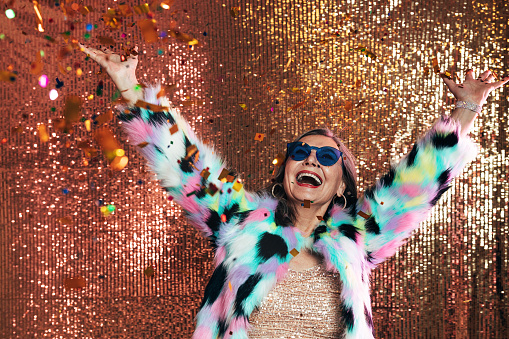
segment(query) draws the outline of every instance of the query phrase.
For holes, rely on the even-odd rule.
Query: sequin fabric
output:
[[[344,331],[344,326],[341,321],[341,310],[340,303],[341,283],[338,273],[328,272],[322,263],[303,271],[295,271],[290,269],[285,279],[279,282],[266,297],[258,308],[253,311],[250,317],[250,322],[253,327],[248,333],[249,339],[282,339],[299,338],[303,339],[330,338],[338,338]]]

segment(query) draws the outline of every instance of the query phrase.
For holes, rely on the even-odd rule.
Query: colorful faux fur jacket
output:
[[[374,338],[369,284],[371,269],[393,255],[425,218],[441,196],[448,188],[451,181],[477,153],[477,148],[470,139],[459,137],[459,127],[453,119],[441,118],[425,136],[415,144],[410,153],[405,157],[364,194],[350,210],[343,210],[334,205],[327,216],[309,237],[303,237],[297,227],[277,225],[274,215],[278,201],[269,195],[247,192],[237,179],[229,175],[224,162],[214,150],[199,139],[185,120],[164,96],[158,98],[159,86],[145,88],[145,98],[135,106],[123,107],[119,116],[130,143],[137,146],[169,195],[182,207],[190,221],[202,234],[210,239],[215,249],[215,269],[206,288],[202,304],[196,319],[197,323],[193,339],[247,338],[250,314],[262,301],[279,280],[284,279],[289,269],[289,263],[295,253],[308,249],[321,253],[328,270],[340,273],[342,287],[341,299],[337,301],[343,307],[342,317],[346,327],[345,338]]]

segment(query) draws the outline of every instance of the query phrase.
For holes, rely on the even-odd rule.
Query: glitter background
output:
[[[214,143],[251,190],[269,183],[273,159],[291,139],[309,129],[325,125],[337,130],[358,159],[360,191],[389,169],[389,163],[407,153],[415,140],[442,114],[450,111],[454,101],[433,68],[432,60],[436,57],[441,71],[450,70],[463,80],[466,69],[473,68],[475,73],[490,68],[500,76],[508,75],[509,7],[507,1],[307,1],[292,0],[238,1],[175,1],[167,11],[155,2],[149,14],[140,7],[129,17],[117,17],[120,28],[103,16],[109,8],[118,8],[117,1],[40,1],[43,32],[39,31],[32,1],[3,1],[0,22],[1,97],[4,112],[0,117],[0,337],[32,338],[190,337],[201,297],[212,270],[213,252],[152,178],[134,147],[125,143],[115,117],[109,124],[130,160],[124,171],[111,171],[92,135],[112,106],[115,87],[95,63],[76,50],[65,52],[73,38],[98,48],[100,35],[113,38],[115,52],[136,45],[141,48],[138,80],[179,85],[170,96],[202,137]],[[392,259],[375,270],[371,281],[376,338],[475,338],[508,338],[509,304],[506,295],[508,280],[508,94],[508,88],[492,94],[471,134],[481,147],[480,155],[455,182],[411,241]],[[82,97],[80,120],[68,134],[54,126],[55,119],[62,117],[67,95]],[[157,22],[159,41],[148,44],[136,22],[150,17]],[[198,47],[169,36],[169,30],[185,33],[199,40]],[[77,289],[64,288],[66,280],[82,276],[86,287]],[[87,156],[81,144],[87,140],[98,153]],[[41,142],[39,129],[42,124],[49,130],[49,141]],[[49,91],[62,82],[57,100],[49,100]],[[49,84],[45,89],[38,84],[40,74],[48,75]],[[100,209],[111,204],[117,209],[107,217]],[[10,7],[17,16],[10,20],[3,12]],[[256,132],[267,135],[262,142],[253,140]],[[84,120],[91,120],[91,131],[86,130]]]

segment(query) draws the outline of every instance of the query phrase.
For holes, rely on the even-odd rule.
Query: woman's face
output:
[[[290,202],[299,205],[305,200],[311,201],[313,205],[317,204],[320,205],[329,204],[335,194],[341,195],[343,193],[345,186],[342,179],[343,173],[341,164],[343,160],[340,158],[333,166],[325,166],[320,164],[316,157],[316,150],[312,150],[308,158],[301,161],[296,161],[289,158],[286,163],[283,186]],[[333,139],[329,137],[320,135],[311,135],[298,140],[312,146],[320,147],[329,146],[338,149],[338,147]]]

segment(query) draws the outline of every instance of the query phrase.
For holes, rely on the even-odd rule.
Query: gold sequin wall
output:
[[[119,93],[102,69],[78,50],[73,41],[111,48],[118,53],[139,45],[140,59],[137,75],[142,83],[160,81],[169,86],[171,98],[202,137],[215,145],[231,166],[238,171],[249,189],[256,190],[271,181],[272,161],[294,137],[311,128],[327,126],[337,131],[357,157],[360,192],[369,186],[406,152],[440,115],[451,112],[454,101],[436,71],[448,71],[461,80],[470,67],[477,74],[489,68],[500,77],[508,74],[509,6],[506,0],[369,1],[233,0],[132,2],[47,0],[38,2],[9,0],[1,2],[0,35],[0,90],[3,108],[0,117],[0,338],[190,338],[205,285],[212,272],[212,251],[154,180],[134,146],[127,143],[111,110]],[[509,317],[508,286],[508,92],[508,88],[492,93],[471,134],[480,146],[480,155],[454,183],[413,238],[393,258],[375,270],[372,277],[373,312],[377,338],[507,338]],[[104,154],[98,131],[115,138],[129,161],[112,170]],[[263,141],[254,140],[256,132],[265,134]]]

